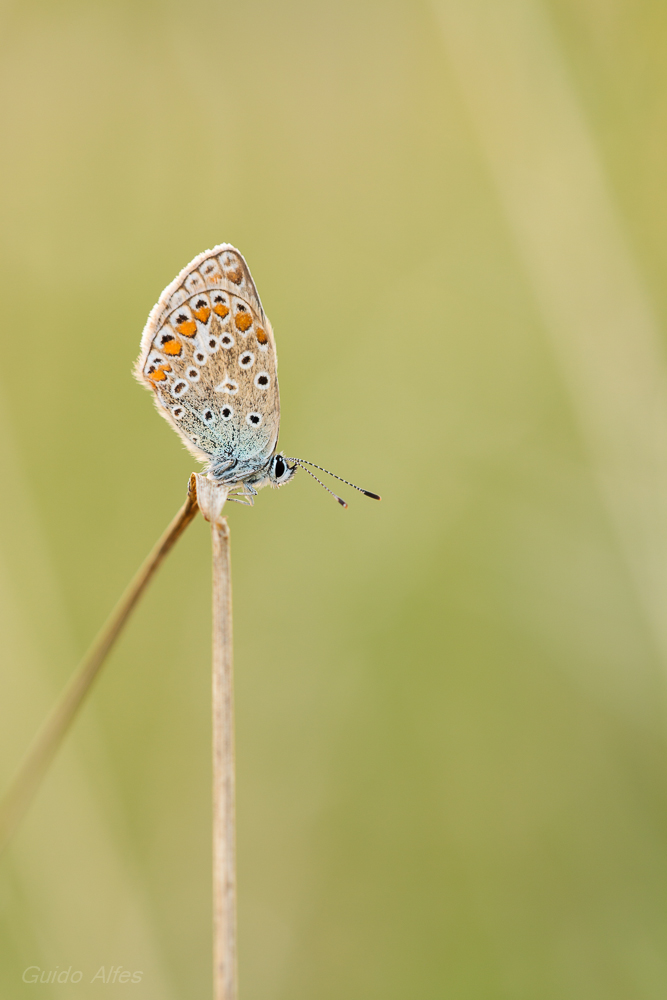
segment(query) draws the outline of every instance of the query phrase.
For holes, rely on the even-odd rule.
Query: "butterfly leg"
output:
[[[230,493],[227,497],[227,501],[236,502],[240,503],[246,506],[254,506],[253,499],[252,497],[245,494],[238,494],[234,495]]]
[[[248,506],[254,506],[254,498],[257,494],[257,492],[253,487],[245,483],[241,483],[241,489],[234,494],[228,495],[227,499]]]

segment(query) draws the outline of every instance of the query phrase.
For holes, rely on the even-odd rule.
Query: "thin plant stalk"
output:
[[[142,565],[88,651],[29,748],[15,775],[8,791],[0,803],[0,853],[4,850],[14,831],[27,810],[48,767],[55,755],[111,649],[150,581],[168,553],[197,513],[196,477],[193,473],[190,479],[186,501]]]
[[[214,1000],[237,1000],[236,868],[235,847],[235,779],[231,564],[230,555],[230,536],[227,522],[225,518],[212,520],[213,574],[213,654],[212,685],[213,713],[213,874]]]

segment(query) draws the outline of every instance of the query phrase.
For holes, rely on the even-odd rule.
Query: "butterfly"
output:
[[[374,499],[381,498],[306,460],[288,457],[276,452],[280,419],[280,406],[275,338],[244,257],[231,244],[221,244],[196,256],[164,290],[149,316],[142,335],[140,354],[135,367],[135,378],[153,392],[158,412],[172,425],[193,455],[207,464],[204,471],[210,480],[235,488],[227,498],[252,506],[258,490],[268,485],[277,488],[290,481],[301,466],[344,507],[348,505],[305,466],[316,468]]]

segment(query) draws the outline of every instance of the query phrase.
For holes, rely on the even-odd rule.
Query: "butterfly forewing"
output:
[[[196,257],[165,290],[150,315],[142,339],[142,348],[136,369],[138,379],[154,391],[157,408],[174,427],[192,453],[202,458],[224,456],[258,467],[275,449],[279,425],[279,400],[276,351],[273,334],[245,260],[235,248],[223,244]]]

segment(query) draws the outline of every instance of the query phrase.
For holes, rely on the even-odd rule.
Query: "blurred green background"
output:
[[[0,9],[0,229],[2,325],[0,777],[5,784],[46,711],[141,560],[182,501],[193,461],[130,374],[146,316],[164,287],[196,253],[224,240],[239,247],[248,260],[278,340],[283,415],[280,446],[383,494],[382,505],[340,489],[351,505],[345,513],[303,473],[287,490],[262,492],[254,509],[232,508],[237,717],[240,987],[246,1000],[659,1000],[667,991],[665,667],[667,663],[667,397],[663,358],[667,259],[667,8],[658,0],[345,0],[183,4],[155,1],[24,2]],[[180,541],[122,639],[0,869],[0,995],[177,1000],[210,996],[210,542],[200,518]],[[80,985],[27,985],[21,978],[25,968],[83,970]],[[142,971],[140,985],[90,983],[99,968]]]

